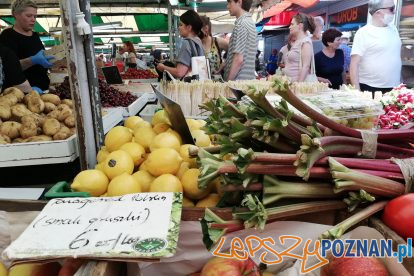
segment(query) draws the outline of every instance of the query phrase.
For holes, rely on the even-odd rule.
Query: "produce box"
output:
[[[115,126],[119,124],[123,119],[123,112],[124,112],[123,108],[105,108],[102,113],[102,117],[104,133],[105,134],[111,129]]]
[[[145,106],[147,103],[156,101],[156,97],[154,93],[144,93],[135,101],[130,105],[127,107],[122,108],[123,112],[123,116],[126,117],[137,115]]]
[[[79,156],[77,143],[79,143],[75,134],[66,140],[61,140],[42,142],[16,143],[0,145],[0,167],[24,166],[33,165],[63,163],[71,162]]]
[[[350,92],[352,91],[341,92],[336,91],[334,92],[326,92],[318,95],[307,97],[303,100],[314,109],[324,114],[335,121],[346,126],[357,129],[372,129],[376,127],[378,122],[379,116],[384,113],[381,103],[365,97],[360,93]]]

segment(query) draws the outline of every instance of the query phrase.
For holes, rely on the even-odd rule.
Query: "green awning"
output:
[[[48,32],[37,22],[35,22],[34,29],[35,32],[43,34],[45,34]],[[6,23],[10,25],[14,25],[15,21],[15,18],[13,17],[1,17],[2,20],[6,22]]]
[[[138,31],[146,32],[151,31],[168,31],[168,16],[164,14],[140,14],[134,16],[138,29]]]

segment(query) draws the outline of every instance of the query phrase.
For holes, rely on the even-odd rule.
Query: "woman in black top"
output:
[[[49,60],[53,58],[44,55],[44,47],[37,33],[32,31],[36,21],[37,11],[37,6],[32,0],[15,0],[12,4],[12,14],[15,19],[15,23],[13,27],[3,31],[0,36],[0,43],[6,46],[16,54],[20,61],[21,66],[27,79],[32,86],[36,86],[43,90],[48,90],[50,81],[47,74],[48,69],[53,65]]]
[[[127,52],[128,54],[128,55],[125,61],[125,65],[129,68],[136,68],[137,66],[137,57],[136,52],[134,48],[133,43],[129,41],[125,42],[124,41],[123,48],[124,52]]]
[[[328,83],[330,87],[334,89],[338,89],[344,83],[345,77],[345,73],[343,69],[344,65],[344,55],[342,50],[338,48],[341,42],[342,33],[336,29],[330,28],[323,33],[322,37],[322,41],[325,46],[323,50],[316,54],[315,55],[315,64],[316,74],[320,82]]]

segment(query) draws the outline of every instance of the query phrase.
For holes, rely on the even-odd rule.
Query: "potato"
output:
[[[11,94],[15,96],[18,100],[18,102],[22,101],[25,95],[24,94],[21,90],[15,87],[10,87],[8,88],[3,91],[3,95],[6,95]]]
[[[59,114],[57,119],[60,121],[64,121],[67,118],[72,115],[72,110],[70,109],[63,108],[65,109],[61,110]],[[59,108],[58,109],[59,111]]]
[[[45,104],[44,113],[48,114],[49,113],[57,108],[56,105],[50,102],[45,102]]]
[[[33,97],[36,98],[40,98],[40,96],[37,92],[33,91],[31,91],[24,97],[23,102],[26,104],[28,104],[28,100]]]
[[[77,133],[76,128],[77,127],[72,127],[74,128],[70,128],[70,135],[71,133],[70,137],[71,136]]]
[[[24,116],[34,114],[23,104],[17,104],[11,107],[12,118],[10,119],[20,122],[22,117]]]
[[[73,101],[69,99],[64,99],[62,102],[62,104],[66,104],[67,105],[71,108],[73,108]]]
[[[76,124],[74,115],[73,114],[69,116],[64,120],[64,124],[68,127],[70,128],[75,127],[75,123]]]
[[[9,122],[4,122],[0,127],[0,133],[6,135],[11,139],[14,139],[20,136],[20,132],[21,124],[17,122],[11,121],[7,121]]]
[[[41,99],[46,103],[46,102],[54,104],[56,106],[60,104],[61,102],[60,98],[59,97],[59,96],[52,94],[48,94],[50,93],[41,95]]]
[[[59,117],[60,113],[60,112],[56,107],[56,109],[48,113],[47,116],[48,118],[52,118],[57,119]]]
[[[27,141],[27,139],[19,138],[15,138],[17,139],[13,139],[12,143],[23,143]]]
[[[60,125],[59,121],[53,118],[47,118],[44,122],[42,128],[44,134],[47,135],[52,136],[56,134],[60,129]]]
[[[41,113],[44,111],[45,105],[42,99],[40,98],[34,97],[30,97],[28,100],[27,107],[28,105],[28,109],[34,113],[40,114]]]
[[[10,106],[6,105],[1,105],[0,103],[0,119],[7,120],[9,120],[11,116],[11,111]]]
[[[10,137],[6,136],[8,135],[0,134],[0,144],[6,144],[11,142],[11,141]]]
[[[20,129],[20,135],[23,139],[35,136],[38,134],[37,131],[37,126],[35,122],[28,122],[30,123],[22,124],[22,126]]]
[[[45,119],[44,117],[38,114],[33,113],[33,114],[23,116],[21,119],[21,123],[24,124],[31,123],[35,123],[37,127],[42,126]]]
[[[71,109],[71,107],[69,105],[61,103],[61,105],[60,103],[57,107],[57,109],[62,110],[67,109]]]
[[[70,137],[71,136],[71,132],[70,129],[64,126],[54,135],[53,136],[53,140],[64,140]]]
[[[37,135],[39,136],[34,136],[27,139],[26,141],[29,142],[35,142],[48,141],[52,141],[52,137],[45,135]]]
[[[0,98],[0,104],[2,104],[10,106],[16,105],[19,102],[17,97],[12,94],[7,94],[9,95],[5,95],[1,97]]]

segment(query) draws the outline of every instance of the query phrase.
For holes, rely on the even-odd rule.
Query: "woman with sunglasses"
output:
[[[167,71],[176,78],[182,78],[186,76],[191,70],[191,58],[194,56],[204,56],[204,50],[202,42],[199,36],[203,37],[201,31],[203,24],[200,17],[196,12],[192,10],[188,10],[180,16],[179,29],[180,36],[183,38],[180,49],[179,54],[176,60],[177,65],[174,67],[168,66],[162,63],[159,63],[156,68],[158,70],[162,72]]]
[[[372,21],[365,26],[359,29],[356,33],[351,53],[350,75],[352,84],[358,89],[362,91],[369,91],[373,92],[373,97],[375,91],[387,92],[391,90],[401,82],[401,41],[397,28],[392,24],[395,14],[395,9],[394,0],[370,0],[368,6],[369,12],[372,16]],[[381,64],[380,68],[377,67]]]
[[[310,71],[311,62],[314,56],[313,52],[313,48],[311,38],[307,35],[307,31],[313,33],[315,26],[314,22],[313,17],[302,14],[298,14],[293,17],[292,18],[290,26],[289,25],[290,34],[295,41],[292,45],[291,49],[287,52],[285,60],[285,67],[283,71],[285,75],[289,77],[291,81],[298,82],[303,82],[306,78]]]

